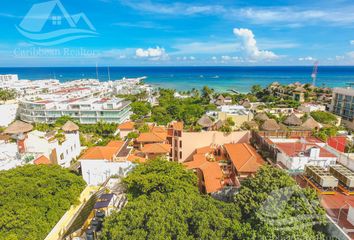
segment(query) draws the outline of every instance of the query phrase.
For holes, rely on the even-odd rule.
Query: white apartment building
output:
[[[207,115],[211,117],[216,118],[216,120],[220,120],[224,121],[229,118],[231,118],[235,123],[235,127],[240,127],[244,122],[252,120],[254,116],[252,112],[248,109],[241,105],[223,105],[219,107],[218,106],[218,111],[213,111],[207,112]]]
[[[116,123],[120,124],[130,118],[130,102],[122,99],[116,98],[109,99],[105,98],[89,97],[91,98],[79,98],[63,100],[61,99],[55,99],[32,101],[21,100],[19,104],[19,112],[21,120],[31,123],[37,122],[46,123],[53,123],[60,117],[65,116],[69,116],[83,124],[94,124],[99,121],[103,121],[111,123]]]

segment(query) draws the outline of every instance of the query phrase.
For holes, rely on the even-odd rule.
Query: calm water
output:
[[[179,90],[188,90],[194,88],[201,89],[205,84],[219,91],[231,89],[235,89],[241,92],[247,92],[253,84],[258,84],[265,86],[275,81],[286,84],[298,81],[304,83],[312,83],[311,79],[312,67],[307,67],[110,67],[110,75],[112,80],[116,80],[125,77],[129,78],[147,76],[146,82],[155,86],[169,88],[173,88]],[[96,78],[96,67],[66,67],[56,68],[0,68],[0,74],[18,74],[20,79],[27,79],[34,80],[52,78],[56,78],[63,82],[83,78]],[[320,66],[318,70],[317,86],[325,85],[329,87],[344,86],[349,82],[354,82],[354,66],[331,66]],[[98,76],[101,81],[108,81],[108,72],[106,67],[98,67]]]

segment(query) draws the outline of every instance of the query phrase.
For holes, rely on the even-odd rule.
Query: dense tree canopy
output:
[[[4,89],[0,89],[0,101],[6,101],[10,100],[15,99],[17,94],[15,90]]]
[[[174,90],[166,89],[160,89],[159,106],[155,106],[152,110],[151,120],[160,124],[165,125],[173,120],[179,120],[183,121],[186,126],[193,126],[204,113],[208,110],[215,109],[215,105],[209,104],[210,98],[213,90],[206,87],[202,90],[202,97],[198,91],[193,91],[190,94],[191,97],[181,99],[174,97]]]
[[[46,236],[72,204],[75,204],[80,194],[84,188],[85,184],[81,177],[74,174],[69,171],[58,166],[44,166],[26,165],[26,166],[0,172],[0,239],[5,240],[25,240],[44,239]]]
[[[291,177],[284,171],[276,168],[265,166],[260,169],[254,178],[249,178],[243,182],[240,192],[235,197],[235,202],[241,210],[243,222],[244,221],[252,226],[252,236],[258,239],[318,239],[324,239],[325,235],[320,230],[323,228],[326,221],[324,213],[324,209],[320,206],[317,196],[314,190],[309,188],[301,189]]]
[[[320,224],[324,222],[323,211],[318,204],[318,200],[314,192],[309,189],[303,190],[296,186],[295,182],[284,171],[269,167],[262,168],[255,178],[246,180],[234,202],[227,203],[216,200],[206,195],[200,195],[196,186],[196,178],[193,173],[184,169],[182,165],[172,162],[168,162],[162,159],[157,159],[138,166],[124,181],[127,191],[129,202],[123,210],[107,218],[104,224],[103,239],[107,240],[114,239],[274,239],[278,236],[282,237],[289,236],[295,239],[316,239],[324,236],[317,228],[317,226],[303,224],[312,221]],[[261,216],[264,203],[273,191],[286,187],[294,192],[289,201],[269,205],[275,209],[286,209],[281,215],[291,226],[299,226],[296,228],[282,229],[277,224],[271,224],[271,219],[262,220]],[[311,213],[317,219],[301,219],[302,214]],[[309,202],[315,205],[309,206]],[[297,214],[301,214],[297,220]]]
[[[200,195],[196,186],[197,181],[195,176],[191,171],[186,171],[182,165],[164,160],[159,159],[150,161],[146,164],[138,166],[124,181],[126,185],[129,199],[127,206],[120,213],[115,213],[107,219],[104,224],[103,239],[170,239],[233,239],[234,229],[242,229],[238,221],[239,212],[235,208],[227,207],[227,203],[219,202],[207,196]],[[228,211],[221,211],[228,209]]]

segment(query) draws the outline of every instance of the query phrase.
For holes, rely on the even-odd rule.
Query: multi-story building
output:
[[[32,101],[21,100],[19,104],[19,113],[21,120],[31,123],[35,122],[48,123],[52,123],[62,116],[69,116],[83,124],[94,124],[101,121],[120,124],[130,118],[130,102],[122,99],[116,98],[109,99],[105,98],[89,97],[91,98],[80,98],[63,100],[61,99],[56,99]]]
[[[340,116],[345,120],[352,121],[354,117],[354,89],[352,88],[334,88],[333,90],[333,94],[332,101],[330,106],[330,110],[335,114]]]

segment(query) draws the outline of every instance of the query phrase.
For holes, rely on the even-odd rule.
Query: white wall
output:
[[[7,126],[15,120],[18,107],[18,104],[2,104],[4,105],[0,105],[0,115],[1,113],[0,122],[0,126]]]
[[[90,185],[97,186],[105,182],[110,176],[115,175],[121,175],[125,176],[133,167],[135,165],[131,163],[127,161],[123,162],[113,162],[105,160],[80,160],[81,165],[81,169],[83,178],[89,186]]]
[[[33,153],[34,156],[41,154],[49,158],[53,150],[56,149],[56,154],[57,160],[59,165],[63,167],[69,167],[72,160],[79,156],[81,152],[81,146],[80,142],[79,133],[65,133],[66,140],[61,144],[56,140],[49,143],[47,139],[42,137],[45,133],[37,131],[33,131],[28,134],[28,138],[26,139],[25,144],[26,153]]]
[[[336,156],[335,158],[323,157],[317,157],[316,159],[305,156],[301,157],[289,157],[282,153],[278,153],[277,156],[277,161],[281,162],[283,164],[290,170],[304,170],[306,164],[307,165],[313,165],[320,166],[325,168],[336,163]]]

